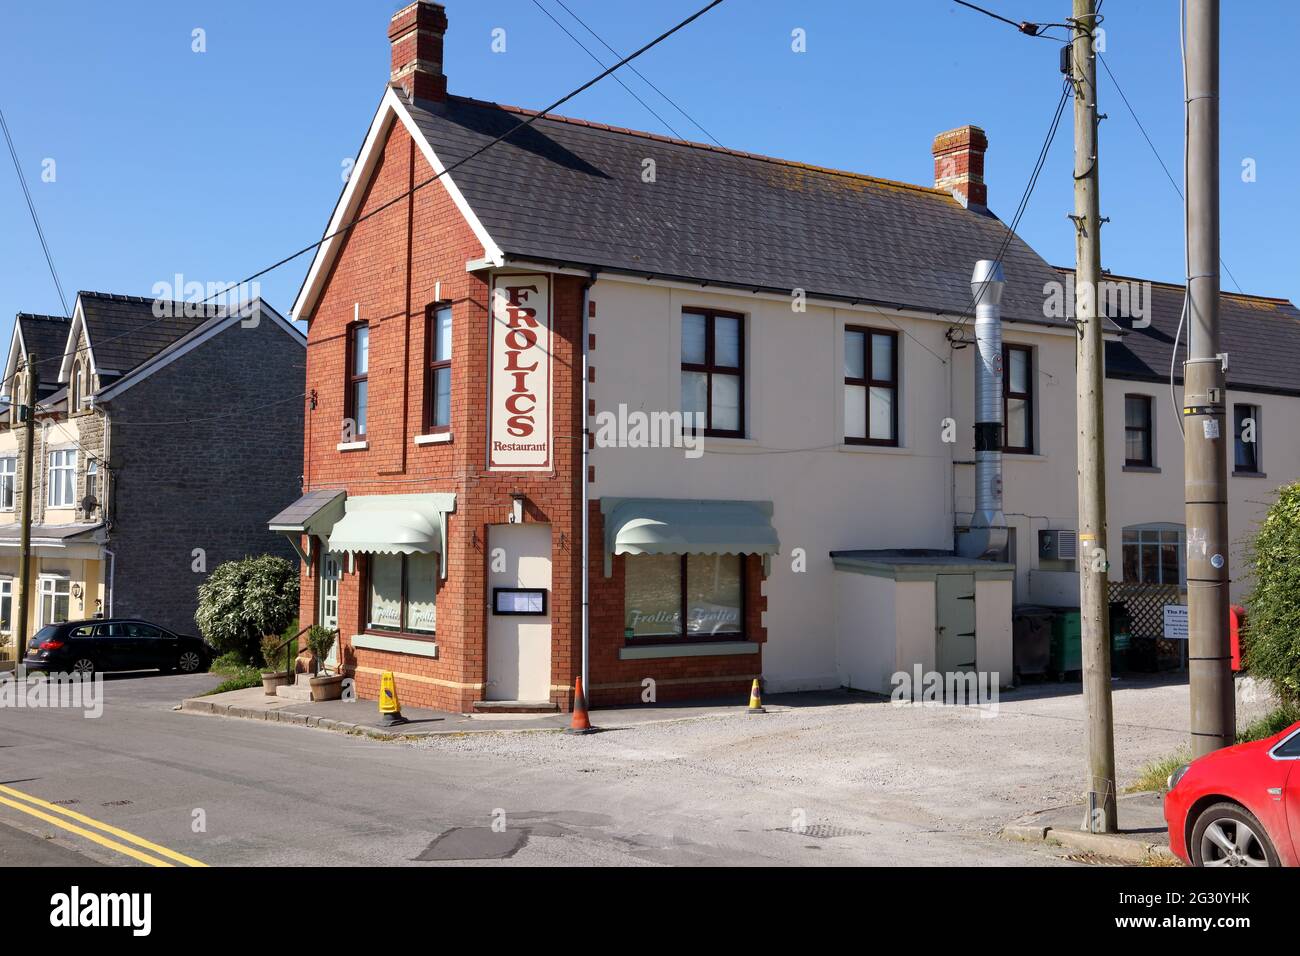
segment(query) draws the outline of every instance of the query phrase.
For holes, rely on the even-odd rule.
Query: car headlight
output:
[[[1185,764],[1176,768],[1167,778],[1167,790],[1173,790],[1189,768],[1190,764]]]

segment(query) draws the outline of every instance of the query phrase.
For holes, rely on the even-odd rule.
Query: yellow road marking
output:
[[[190,867],[207,867],[203,862],[146,840],[129,832],[1,784],[0,792],[106,832],[155,854]],[[154,866],[172,866],[172,863],[157,859],[139,851],[59,819],[32,807],[1,797],[0,802],[92,840],[97,843]]]

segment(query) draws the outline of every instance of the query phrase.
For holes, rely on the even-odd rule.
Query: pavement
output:
[[[1040,685],[1002,694],[995,709],[893,705],[877,696],[839,692],[770,697],[767,715],[746,716],[740,701],[720,708],[649,706],[591,713],[604,732],[587,736],[505,730],[521,717],[468,718],[464,725],[498,732],[452,732],[378,741],[359,733],[331,733],[278,720],[221,719],[175,708],[216,688],[221,677],[204,675],[110,675],[101,718],[89,719],[73,709],[12,709],[0,714],[0,864],[16,865],[70,848],[87,860],[122,865],[159,865],[166,853],[182,865],[623,866],[706,865],[913,865],[1070,866],[1080,854],[1049,840],[1011,841],[999,835],[1007,823],[1048,807],[1073,807],[1081,799],[1086,725],[1078,684]],[[1167,755],[1187,740],[1188,688],[1167,678],[1115,683],[1116,750],[1121,790],[1150,761]],[[1041,825],[1055,834],[1077,824],[1082,815],[1073,811]],[[522,717],[528,728],[555,730],[562,716]]]
[[[1180,862],[1169,848],[1168,832],[1163,813],[1162,795],[1148,791],[1121,796],[1117,799],[1116,808],[1119,831],[1112,834],[1090,832],[1086,827],[1087,809],[1083,804],[1048,809],[1027,815],[1003,827],[1001,833],[1005,838],[1030,842],[1042,841],[1094,854],[1111,859],[1142,864],[1176,864]]]
[[[458,713],[403,706],[404,724],[390,727],[382,725],[375,700],[298,701],[268,695],[260,686],[182,700],[180,709],[186,712],[293,724],[386,740],[409,739],[445,734],[524,732],[560,732],[571,725],[571,714]],[[622,730],[659,722],[746,716],[748,699],[741,703],[715,700],[688,704],[667,704],[650,708],[644,706],[593,710],[593,723],[601,730]],[[787,708],[775,703],[767,708],[775,713]]]

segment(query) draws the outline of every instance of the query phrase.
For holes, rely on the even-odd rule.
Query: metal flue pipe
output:
[[[969,529],[958,536],[958,550],[963,556],[979,558],[1000,558],[1004,556],[1008,535],[1003,507],[1002,457],[1003,435],[1003,374],[1001,303],[1005,282],[1001,264],[993,260],[981,260],[976,263],[971,282],[972,294],[975,301],[974,420],[976,461],[975,502]]]

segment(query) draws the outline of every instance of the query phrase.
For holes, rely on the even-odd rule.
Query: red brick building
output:
[[[448,95],[441,65],[446,16],[442,5],[421,0],[400,10],[391,20],[392,78],[293,311],[309,324],[303,498],[269,523],[295,541],[303,558],[301,619],[339,628],[336,663],[355,678],[360,697],[375,698],[382,672],[393,671],[402,701],[443,710],[569,708],[582,665],[583,313],[600,314],[589,276],[566,269],[515,266],[490,234],[445,165],[467,154],[467,143],[439,141],[427,125],[448,118],[479,136],[503,132],[527,117]],[[750,680],[761,673],[762,611],[760,554],[732,555],[746,591],[745,620],[726,635],[746,643],[745,654],[620,659],[625,643],[622,554],[605,567],[601,502],[591,500],[589,697],[593,704],[728,693],[742,699]]]

